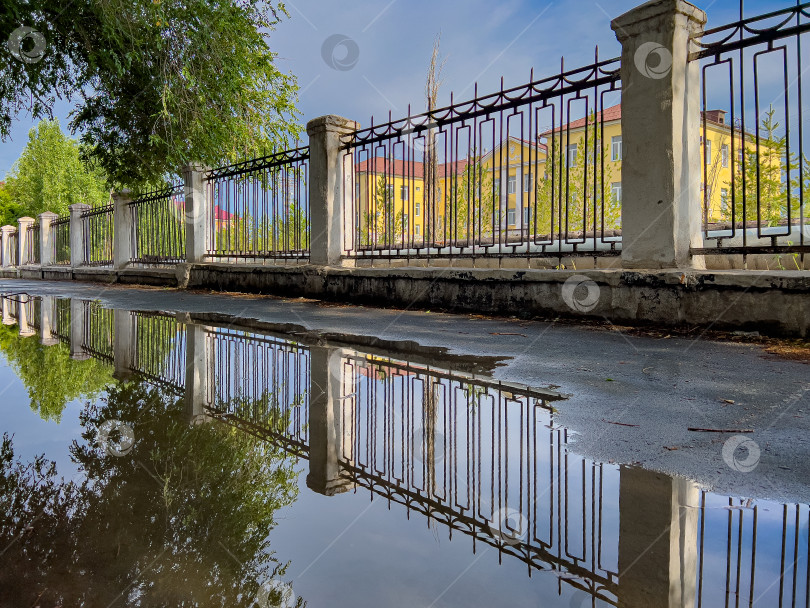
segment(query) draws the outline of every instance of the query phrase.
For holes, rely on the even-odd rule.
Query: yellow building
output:
[[[700,189],[704,204],[704,211],[711,223],[730,218],[732,171],[731,166],[732,128],[727,122],[725,110],[711,110],[702,113],[700,129],[701,168],[703,173]],[[622,198],[621,175],[622,147],[621,120],[621,105],[615,105],[588,119],[588,148],[592,150],[594,133],[596,134],[596,147],[605,151],[605,188],[620,203]],[[566,166],[575,166],[585,146],[585,133],[586,119],[582,118],[555,130],[542,133],[539,138],[555,151]],[[734,140],[738,166],[742,159],[741,147],[742,135],[737,128]],[[746,147],[752,150],[754,146],[748,137]]]
[[[425,208],[425,167],[422,162],[376,157],[355,164],[355,203],[359,216],[360,244],[420,244],[427,235],[434,242],[491,236],[497,232],[524,231],[534,234],[545,234],[561,230],[549,208],[561,198],[568,201],[568,217],[563,217],[563,228],[574,232],[594,227],[594,211],[598,227],[604,210],[605,229],[619,229],[622,194],[622,158],[621,105],[615,105],[587,119],[583,118],[549,131],[538,133],[535,143],[511,136],[479,157],[439,164],[437,168],[435,217],[430,217],[431,210]],[[705,212],[710,223],[730,219],[732,171],[731,167],[732,129],[723,110],[711,110],[701,116],[701,159],[703,171],[700,194],[706,197]],[[594,173],[593,150],[602,150],[604,154],[604,173]],[[737,129],[734,143],[739,167],[741,134]],[[587,171],[585,167],[585,126],[588,130]],[[590,201],[595,191],[599,200],[598,210]],[[455,218],[454,227],[445,222],[445,214]],[[746,137],[749,151],[755,145]]]

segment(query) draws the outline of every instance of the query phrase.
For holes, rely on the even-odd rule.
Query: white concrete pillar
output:
[[[2,298],[2,321],[3,325],[13,325],[16,323],[13,312],[12,308],[15,303],[9,298]]]
[[[54,220],[58,219],[58,214],[51,212],[45,212],[39,215],[40,231],[40,262],[42,267],[48,266],[54,264],[54,233],[51,224]]]
[[[70,216],[70,253],[71,267],[75,268],[81,266],[86,263],[86,242],[89,235],[85,234],[84,221],[81,215],[83,212],[90,209],[90,205],[82,203],[78,203],[69,206]]]
[[[211,224],[209,210],[210,204],[208,200],[208,185],[205,179],[206,168],[200,165],[188,165],[182,168],[184,183],[184,206],[186,237],[186,261],[190,263],[203,262],[209,244]]]
[[[59,343],[59,339],[52,334],[56,323],[56,299],[52,296],[42,296],[40,311],[40,343],[45,346],[52,346]]]
[[[306,479],[307,486],[315,492],[329,496],[346,491],[352,486],[351,482],[340,475],[340,458],[343,448],[343,442],[347,440],[341,428],[341,404],[344,397],[342,376],[343,351],[339,349],[320,347],[313,347],[310,352],[310,384],[309,429],[310,442],[309,459],[309,472]]]
[[[185,389],[186,411],[191,424],[200,424],[208,421],[209,417],[206,410],[211,405],[209,395],[211,356],[211,346],[204,326],[186,323],[185,327],[186,335],[186,384]]]
[[[76,360],[85,360],[90,358],[90,354],[85,351],[83,347],[83,341],[86,334],[86,321],[85,310],[87,302],[75,298],[70,300],[70,358]]]
[[[9,225],[5,225],[0,228],[0,232],[2,236],[2,268],[10,267],[14,266],[12,251],[12,242],[11,235],[17,231],[16,227]]]
[[[340,148],[344,137],[359,128],[359,123],[336,115],[326,115],[307,122],[310,152],[309,193],[311,225],[310,229],[311,263],[324,266],[339,266],[344,249],[344,225],[349,228],[353,223],[350,217],[352,206],[351,196],[354,179],[354,168],[353,157]]]
[[[623,608],[693,608],[696,588],[698,541],[699,488],[687,478],[674,478],[664,474],[631,467],[622,467],[620,474],[619,502],[620,514],[618,607]]]
[[[621,68],[622,90],[622,262],[624,268],[704,268],[703,257],[691,258],[689,248],[702,246],[700,181],[700,76],[698,62],[688,62],[689,38],[703,30],[707,14],[684,0],[651,0],[612,21],[612,28],[622,45]]]
[[[131,311],[116,309],[113,312],[113,350],[114,366],[113,377],[118,380],[125,380],[131,377],[132,373],[135,342],[135,316]]]
[[[22,337],[29,337],[35,335],[35,329],[29,324],[27,314],[27,307],[25,303],[21,302],[18,305],[18,313],[19,335]]]
[[[132,200],[129,190],[112,193],[113,205],[113,223],[114,227],[113,242],[113,269],[117,270],[126,267],[130,262],[134,253],[134,227],[130,205]]]
[[[18,262],[20,266],[22,266],[33,263],[33,261],[28,259],[28,242],[29,234],[28,230],[30,226],[34,224],[35,220],[30,217],[23,217],[18,219],[18,244],[19,248],[18,255]]]

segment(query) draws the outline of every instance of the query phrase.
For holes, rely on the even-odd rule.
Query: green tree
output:
[[[28,392],[30,407],[44,419],[59,422],[66,405],[74,400],[97,397],[107,385],[112,382],[111,369],[93,359],[83,360],[71,360],[69,348],[63,344],[48,346],[42,345],[38,336],[21,337],[17,326],[0,326],[0,350],[17,376],[21,379]]]
[[[106,178],[100,170],[87,167],[80,159],[80,145],[63,133],[58,120],[42,120],[29,133],[29,140],[19,159],[15,163],[7,177],[6,188],[23,215],[34,217],[48,210],[61,215],[68,212],[70,204],[83,203],[95,206],[109,201],[109,191],[106,186]]]
[[[759,218],[767,225],[774,226],[787,217],[788,193],[790,189],[791,218],[799,218],[799,162],[796,156],[789,153],[786,136],[779,135],[780,125],[774,118],[775,110],[772,105],[761,120],[759,146],[755,132],[742,135],[745,143],[742,163],[736,163],[732,183],[728,185],[733,189],[735,222],[758,220],[757,201],[759,201]],[[724,215],[724,219],[731,219],[731,205]],[[807,194],[809,182],[802,185]]]
[[[500,197],[495,188],[491,170],[483,166],[481,157],[473,152],[469,161],[460,172],[448,178],[447,197],[444,201],[444,220],[438,230],[440,238],[449,238],[451,242],[463,243],[471,240],[477,243],[490,241],[494,232],[494,227],[500,225],[500,209],[496,207],[495,202]]]
[[[22,217],[25,215],[21,206],[12,196],[5,184],[0,183],[0,226],[5,225],[15,225],[18,218]]]
[[[255,157],[275,144],[282,145],[297,134],[296,78],[279,70],[266,38],[286,13],[283,3],[260,0],[76,0],[59,4],[46,0],[10,0],[0,5],[0,39],[22,42],[20,50],[5,49],[0,68],[0,135],[7,138],[13,118],[23,110],[36,117],[49,117],[57,98],[74,101],[70,129],[81,134],[83,158],[96,161],[116,187],[158,183],[168,174],[175,174],[184,163],[195,162],[216,166],[227,160]],[[19,40],[20,26],[32,27],[36,31]]]
[[[372,208],[364,213],[364,224],[361,239],[362,245],[393,245],[397,242],[402,242],[404,230],[404,217],[402,211],[396,212],[394,198],[394,185],[389,185],[385,174],[381,174],[377,179],[374,189]]]
[[[551,235],[594,231],[601,232],[604,223],[604,230],[618,230],[621,226],[621,204],[611,192],[614,162],[601,162],[599,158],[610,159],[608,144],[603,145],[600,138],[601,124],[591,112],[586,125],[587,133],[577,134],[568,142],[557,134],[550,136],[549,151],[544,177],[536,181],[537,210],[534,217],[530,222],[530,232],[540,235]],[[576,145],[576,153],[569,157],[568,145]],[[551,163],[555,163],[553,173]]]
[[[253,607],[260,585],[274,576],[283,577],[287,566],[273,555],[267,535],[275,524],[275,511],[297,499],[296,461],[269,443],[218,422],[190,426],[184,414],[183,401],[138,381],[112,386],[106,398],[86,407],[79,418],[85,432],[71,447],[71,457],[79,466],[85,479],[58,482],[54,466],[40,458],[26,464],[14,459],[11,441],[5,436],[0,453],[0,544],[8,548],[0,578],[5,601],[14,606],[216,606]],[[98,425],[107,420],[118,420],[132,426],[135,441],[130,452],[121,457],[108,454],[98,442]]]

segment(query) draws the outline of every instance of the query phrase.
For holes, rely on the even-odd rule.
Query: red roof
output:
[[[234,215],[231,213],[224,210],[217,204],[214,209],[214,216],[216,220],[221,220],[221,221],[233,219]],[[184,200],[175,199],[175,205],[181,212],[185,212],[185,207]]]
[[[356,172],[361,173],[369,173],[380,174],[385,173],[389,175],[404,177],[410,177],[424,179],[424,163],[416,161],[407,162],[401,159],[388,159],[380,157],[375,157],[357,163],[355,167]],[[465,159],[449,163],[445,163],[439,164],[438,169],[439,177],[448,173],[452,173],[452,168],[454,165],[456,174],[462,173],[469,162]]]
[[[595,116],[595,122],[613,122],[621,119],[621,103],[605,109],[601,112],[597,112]],[[591,118],[589,117],[584,117],[569,123],[541,133],[540,136],[545,136],[553,132],[559,132],[565,129],[575,130],[583,128]]]

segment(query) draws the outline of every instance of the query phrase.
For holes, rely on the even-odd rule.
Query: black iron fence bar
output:
[[[210,258],[234,261],[264,259],[289,260],[306,260],[310,252],[310,210],[308,190],[309,148],[303,147],[274,154],[270,156],[209,171],[206,175],[208,186],[207,232],[206,255]]]
[[[290,341],[228,329],[213,328],[204,330],[210,353],[209,368],[209,382],[206,392],[206,400],[213,416],[249,430],[252,434],[275,440],[298,454],[308,451],[309,433],[308,425],[310,389],[310,350]]]
[[[562,64],[559,75],[481,97],[449,107],[357,131],[345,138],[344,181],[352,189],[347,201],[349,224],[344,230],[344,256],[371,259],[511,257],[562,257],[579,254],[594,257],[620,254],[620,183],[608,181],[620,160],[620,150],[606,162],[605,122],[619,123],[620,60],[599,61],[597,50],[593,65],[567,72]],[[606,108],[607,95],[615,95],[617,104]]]
[[[780,39],[798,35],[808,30],[810,23],[798,24],[789,27],[785,27],[794,19],[800,20],[801,15],[810,19],[810,1],[795,6],[748,18],[706,30],[700,35],[692,38],[691,42],[700,49],[690,53],[689,57],[690,61],[713,56],[718,56],[722,53],[738,50],[762,43],[771,43]],[[772,20],[778,17],[785,17],[781,22],[759,29],[752,27],[755,23]],[[718,40],[706,42],[705,39],[719,36]],[[737,36],[736,40],[732,39]]]
[[[97,302],[83,302],[84,314],[84,330],[82,338],[82,349],[93,357],[104,361],[110,364],[114,362],[114,314],[112,309],[103,308]]]
[[[146,265],[170,265],[185,262],[186,234],[184,184],[177,184],[166,188],[152,191],[129,202],[129,209],[132,225],[132,256],[130,261],[135,264]]]
[[[706,245],[690,249],[693,254],[775,254],[781,267],[781,254],[794,255],[793,265],[800,268],[799,258],[809,252],[807,216],[805,206],[807,161],[804,156],[802,90],[802,66],[801,35],[810,32],[810,2],[745,19],[740,3],[740,20],[708,31],[689,41],[700,49],[690,54],[690,61],[707,59],[702,68],[703,229]],[[781,84],[772,88],[776,99],[784,97],[778,118],[773,103],[764,114],[761,102],[760,62],[774,56],[781,62]],[[709,111],[709,86],[718,81],[717,72],[722,81],[728,80],[728,105],[731,121],[724,121],[725,111]],[[754,129],[746,128],[746,105],[750,103],[750,87],[746,89],[747,72],[753,72]],[[776,40],[795,39],[795,64],[790,64],[788,44],[775,45]],[[722,133],[719,156],[712,149],[711,131]],[[757,45],[762,47],[747,58],[744,50]],[[796,108],[792,113],[791,90],[795,86]],[[718,184],[718,176],[725,170],[729,179]],[[791,124],[799,130],[795,140]],[[770,24],[762,27],[755,27],[760,23]],[[775,75],[770,67],[769,77]]]
[[[597,52],[597,60],[591,65],[566,71],[562,62],[560,74],[537,80],[533,80],[533,71],[528,84],[515,87],[479,97],[477,93],[472,100],[460,102],[452,102],[449,106],[398,120],[391,121],[359,130],[347,137],[344,146],[350,148],[387,140],[394,136],[416,135],[446,125],[481,117],[488,117],[493,113],[517,108],[521,106],[578,92],[603,85],[609,85],[620,82],[620,57],[599,61]]]
[[[274,153],[270,155],[242,162],[209,170],[205,174],[205,179],[209,181],[224,178],[252,173],[266,169],[295,163],[309,159],[309,146],[304,146]]]
[[[179,396],[184,395],[186,384],[186,338],[185,325],[177,320],[174,316],[158,313],[131,312],[134,318],[134,329],[132,371],[138,376]]]
[[[113,207],[112,202],[104,205],[92,208],[82,212],[80,216],[82,221],[84,253],[83,257],[85,265],[94,266],[113,265],[113,242],[114,236]]]
[[[543,391],[532,390],[533,395],[522,394],[521,386],[490,382],[482,385],[474,378],[446,370],[436,370],[389,359],[357,355],[345,357],[342,374],[345,397],[341,403],[341,424],[343,437],[351,437],[350,444],[343,443],[339,455],[344,478],[449,526],[497,548],[500,552],[517,556],[533,568],[548,569],[548,565],[562,566],[591,582],[591,589],[606,589],[615,595],[618,574],[602,565],[602,527],[601,468],[591,465],[592,483],[585,483],[588,467],[571,467],[563,448],[568,439],[564,429],[545,429],[534,413],[537,407],[550,410]],[[571,536],[562,516],[563,506],[567,513],[568,498],[547,498],[542,508],[537,505],[546,493],[538,488],[549,486],[549,496],[569,486],[568,475],[582,475],[583,492],[593,492],[592,510],[583,508],[582,528]],[[518,543],[503,543],[498,540],[499,521],[493,525],[491,516],[509,507],[519,510],[528,520],[521,528],[525,536]],[[536,456],[544,449],[551,450],[548,475],[539,477]],[[543,519],[537,513],[548,506],[550,516],[547,532],[537,533]],[[508,434],[510,424],[516,424],[518,429]],[[572,542],[580,533],[582,542]]]
[[[65,216],[61,216],[51,222],[52,240],[52,259],[54,264],[59,265],[69,265],[71,261],[70,250],[70,215]]]

